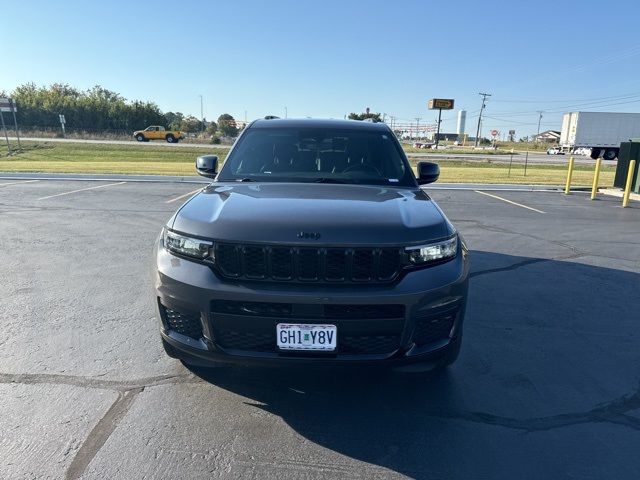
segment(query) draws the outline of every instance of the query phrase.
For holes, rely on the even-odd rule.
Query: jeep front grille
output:
[[[387,248],[323,248],[253,245],[225,243],[216,243],[215,254],[218,270],[225,278],[283,282],[338,283],[384,283],[393,281],[399,275],[403,262],[403,250],[397,247]]]

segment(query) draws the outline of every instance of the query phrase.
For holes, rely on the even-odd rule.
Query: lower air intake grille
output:
[[[196,339],[200,339],[202,336],[202,326],[200,320],[197,316],[183,313],[178,311],[163,307],[166,321],[169,329],[186,336]]]
[[[453,327],[456,311],[451,311],[440,314],[417,319],[416,326],[414,333],[413,340],[417,345],[424,345],[448,338]]]

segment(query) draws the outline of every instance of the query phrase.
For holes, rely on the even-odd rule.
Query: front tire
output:
[[[145,137],[141,134],[139,134],[135,137],[138,142],[141,142],[145,141]]]
[[[176,143],[176,138],[171,134],[170,134],[166,136],[166,141],[169,143]]]

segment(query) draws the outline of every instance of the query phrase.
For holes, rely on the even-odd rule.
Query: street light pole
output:
[[[484,110],[487,97],[491,96],[491,94],[484,93],[480,93],[478,94],[482,96],[482,102],[481,109],[479,115],[476,135],[475,142],[474,146],[477,147],[479,142],[480,129],[482,117],[483,110]]]
[[[203,107],[203,95],[199,95],[200,99],[201,113],[201,118],[202,132],[204,132],[205,128],[204,124]]]

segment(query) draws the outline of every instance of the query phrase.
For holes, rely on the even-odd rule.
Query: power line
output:
[[[612,100],[629,97],[630,96],[636,96],[640,95],[640,92],[631,92],[622,94],[610,96],[578,99],[548,100],[547,99],[541,100],[532,100],[494,99],[493,102],[500,103],[555,103],[578,102],[596,102],[608,100]]]

